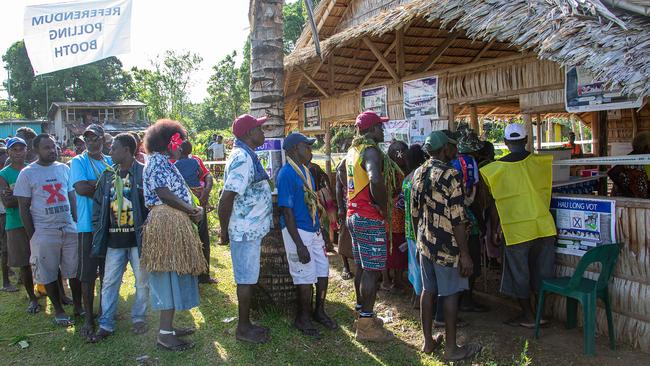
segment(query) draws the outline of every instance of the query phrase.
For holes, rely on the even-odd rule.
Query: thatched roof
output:
[[[422,20],[438,23],[449,31],[461,31],[470,39],[485,42],[493,41],[506,44],[517,50],[534,52],[539,58],[556,62],[562,66],[581,64],[597,77],[622,87],[625,93],[650,97],[650,18],[616,7],[608,8],[599,0],[443,0],[414,0],[405,4],[390,8],[365,21],[334,34],[320,43],[324,59],[341,47],[348,47],[364,37],[381,37],[415,21]],[[285,58],[285,68],[290,70],[298,66],[317,63],[319,59],[311,43],[295,50]],[[330,2],[322,1],[317,10],[319,16]],[[632,4],[641,2],[637,0],[623,2]],[[306,31],[301,38],[309,36]]]

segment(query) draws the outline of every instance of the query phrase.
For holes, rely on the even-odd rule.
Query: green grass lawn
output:
[[[159,350],[154,346],[157,327],[157,313],[150,313],[150,330],[146,335],[135,336],[130,331],[130,320],[129,305],[133,300],[134,293],[132,273],[128,270],[120,293],[119,320],[115,335],[100,344],[87,344],[78,334],[78,328],[59,329],[52,324],[52,307],[34,316],[26,314],[27,296],[22,292],[9,294],[0,292],[0,356],[4,365],[33,365],[40,364],[63,365],[135,365],[139,364],[164,365],[186,364],[203,365],[226,363],[246,365],[261,364],[328,365],[339,364],[368,365],[372,364],[403,365],[420,363],[437,364],[437,360],[417,352],[411,345],[399,340],[383,345],[363,344],[355,341],[351,325],[352,307],[354,296],[351,281],[343,282],[339,280],[338,271],[332,274],[328,310],[342,326],[338,331],[324,331],[325,337],[320,340],[307,339],[292,328],[291,321],[287,316],[277,313],[258,314],[258,321],[272,328],[272,341],[266,344],[257,346],[240,343],[234,339],[236,320],[226,321],[237,316],[235,288],[231,270],[231,262],[227,248],[219,246],[213,250],[213,269],[220,282],[217,286],[202,285],[201,290],[201,305],[191,311],[178,313],[177,325],[197,327],[197,333],[190,338],[196,343],[195,349],[181,353],[172,353]],[[416,334],[418,325],[412,318],[394,323],[391,327],[403,335]],[[29,347],[23,350],[17,345],[10,345],[12,338],[38,332],[52,332],[47,334],[28,336]],[[141,356],[148,356],[148,361],[137,361]]]
[[[79,328],[57,328],[52,323],[52,309],[49,305],[46,310],[34,316],[26,314],[27,298],[24,292],[0,294],[0,365],[170,365],[183,364],[202,365],[225,364],[250,365],[258,364],[271,365],[411,365],[415,364],[436,365],[440,363],[435,356],[427,356],[418,351],[421,344],[418,316],[408,303],[408,296],[381,295],[378,310],[381,316],[392,315],[394,321],[387,326],[398,336],[389,344],[366,344],[355,341],[352,326],[352,308],[354,297],[352,282],[340,280],[339,273],[340,262],[336,256],[329,257],[333,265],[327,309],[342,326],[338,331],[323,331],[325,336],[320,340],[308,339],[292,328],[292,320],[287,316],[275,312],[256,315],[258,321],[270,327],[272,339],[269,343],[257,346],[240,343],[234,337],[235,320],[228,319],[237,316],[235,290],[228,247],[213,246],[212,270],[220,282],[217,286],[203,285],[201,289],[201,304],[198,308],[177,314],[177,325],[197,327],[197,333],[190,338],[197,344],[194,349],[179,354],[158,350],[155,345],[157,326],[157,313],[150,313],[148,333],[138,336],[131,334],[129,305],[134,297],[133,278],[129,268],[122,285],[116,334],[100,344],[87,344],[78,334]],[[51,332],[47,334],[28,336],[29,347],[25,349],[11,343],[10,338],[40,332]],[[473,363],[486,364],[497,364],[490,345]],[[518,352],[497,363],[520,364]],[[520,351],[523,344],[522,340],[515,346]],[[141,356],[149,356],[143,362]]]

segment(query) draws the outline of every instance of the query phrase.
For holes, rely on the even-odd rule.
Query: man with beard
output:
[[[83,134],[87,149],[85,152],[73,158],[70,163],[71,171],[71,183],[75,189],[78,215],[77,226],[79,251],[78,278],[81,283],[82,289],[85,322],[81,332],[82,337],[89,337],[94,331],[94,320],[93,309],[95,282],[99,272],[100,284],[103,278],[104,258],[92,258],[90,254],[92,245],[93,231],[92,219],[93,199],[97,182],[104,170],[112,165],[111,158],[103,154],[105,135],[104,129],[100,125],[92,124],[86,128]]]
[[[33,146],[38,158],[37,162],[27,166],[19,173],[14,190],[14,195],[18,200],[20,215],[30,242],[31,254],[30,262],[34,271],[35,283],[44,284],[49,298],[54,308],[55,316],[54,320],[57,325],[66,327],[75,324],[63,308],[57,282],[59,270],[64,278],[68,277],[73,296],[76,312],[81,311],[81,287],[77,278],[77,243],[74,219],[76,215],[76,204],[70,177],[70,169],[64,164],[57,162],[57,148],[54,140],[48,134],[42,134],[33,139]]]

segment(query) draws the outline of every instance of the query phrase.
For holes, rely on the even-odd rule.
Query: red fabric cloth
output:
[[[399,246],[406,242],[406,239],[404,233],[392,233],[392,250],[388,256],[387,263],[387,269],[406,269],[408,266],[408,252],[406,249],[404,252],[400,251]]]

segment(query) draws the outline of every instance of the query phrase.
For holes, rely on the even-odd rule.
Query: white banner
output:
[[[650,165],[650,154],[641,154],[637,155],[611,156],[600,157],[586,158],[563,160],[554,161],[553,165],[571,166],[580,165]]]
[[[35,75],[43,74],[72,67],[86,64],[109,57],[130,52],[130,33],[132,0],[97,0],[27,6],[25,10],[24,21],[24,41]]]

